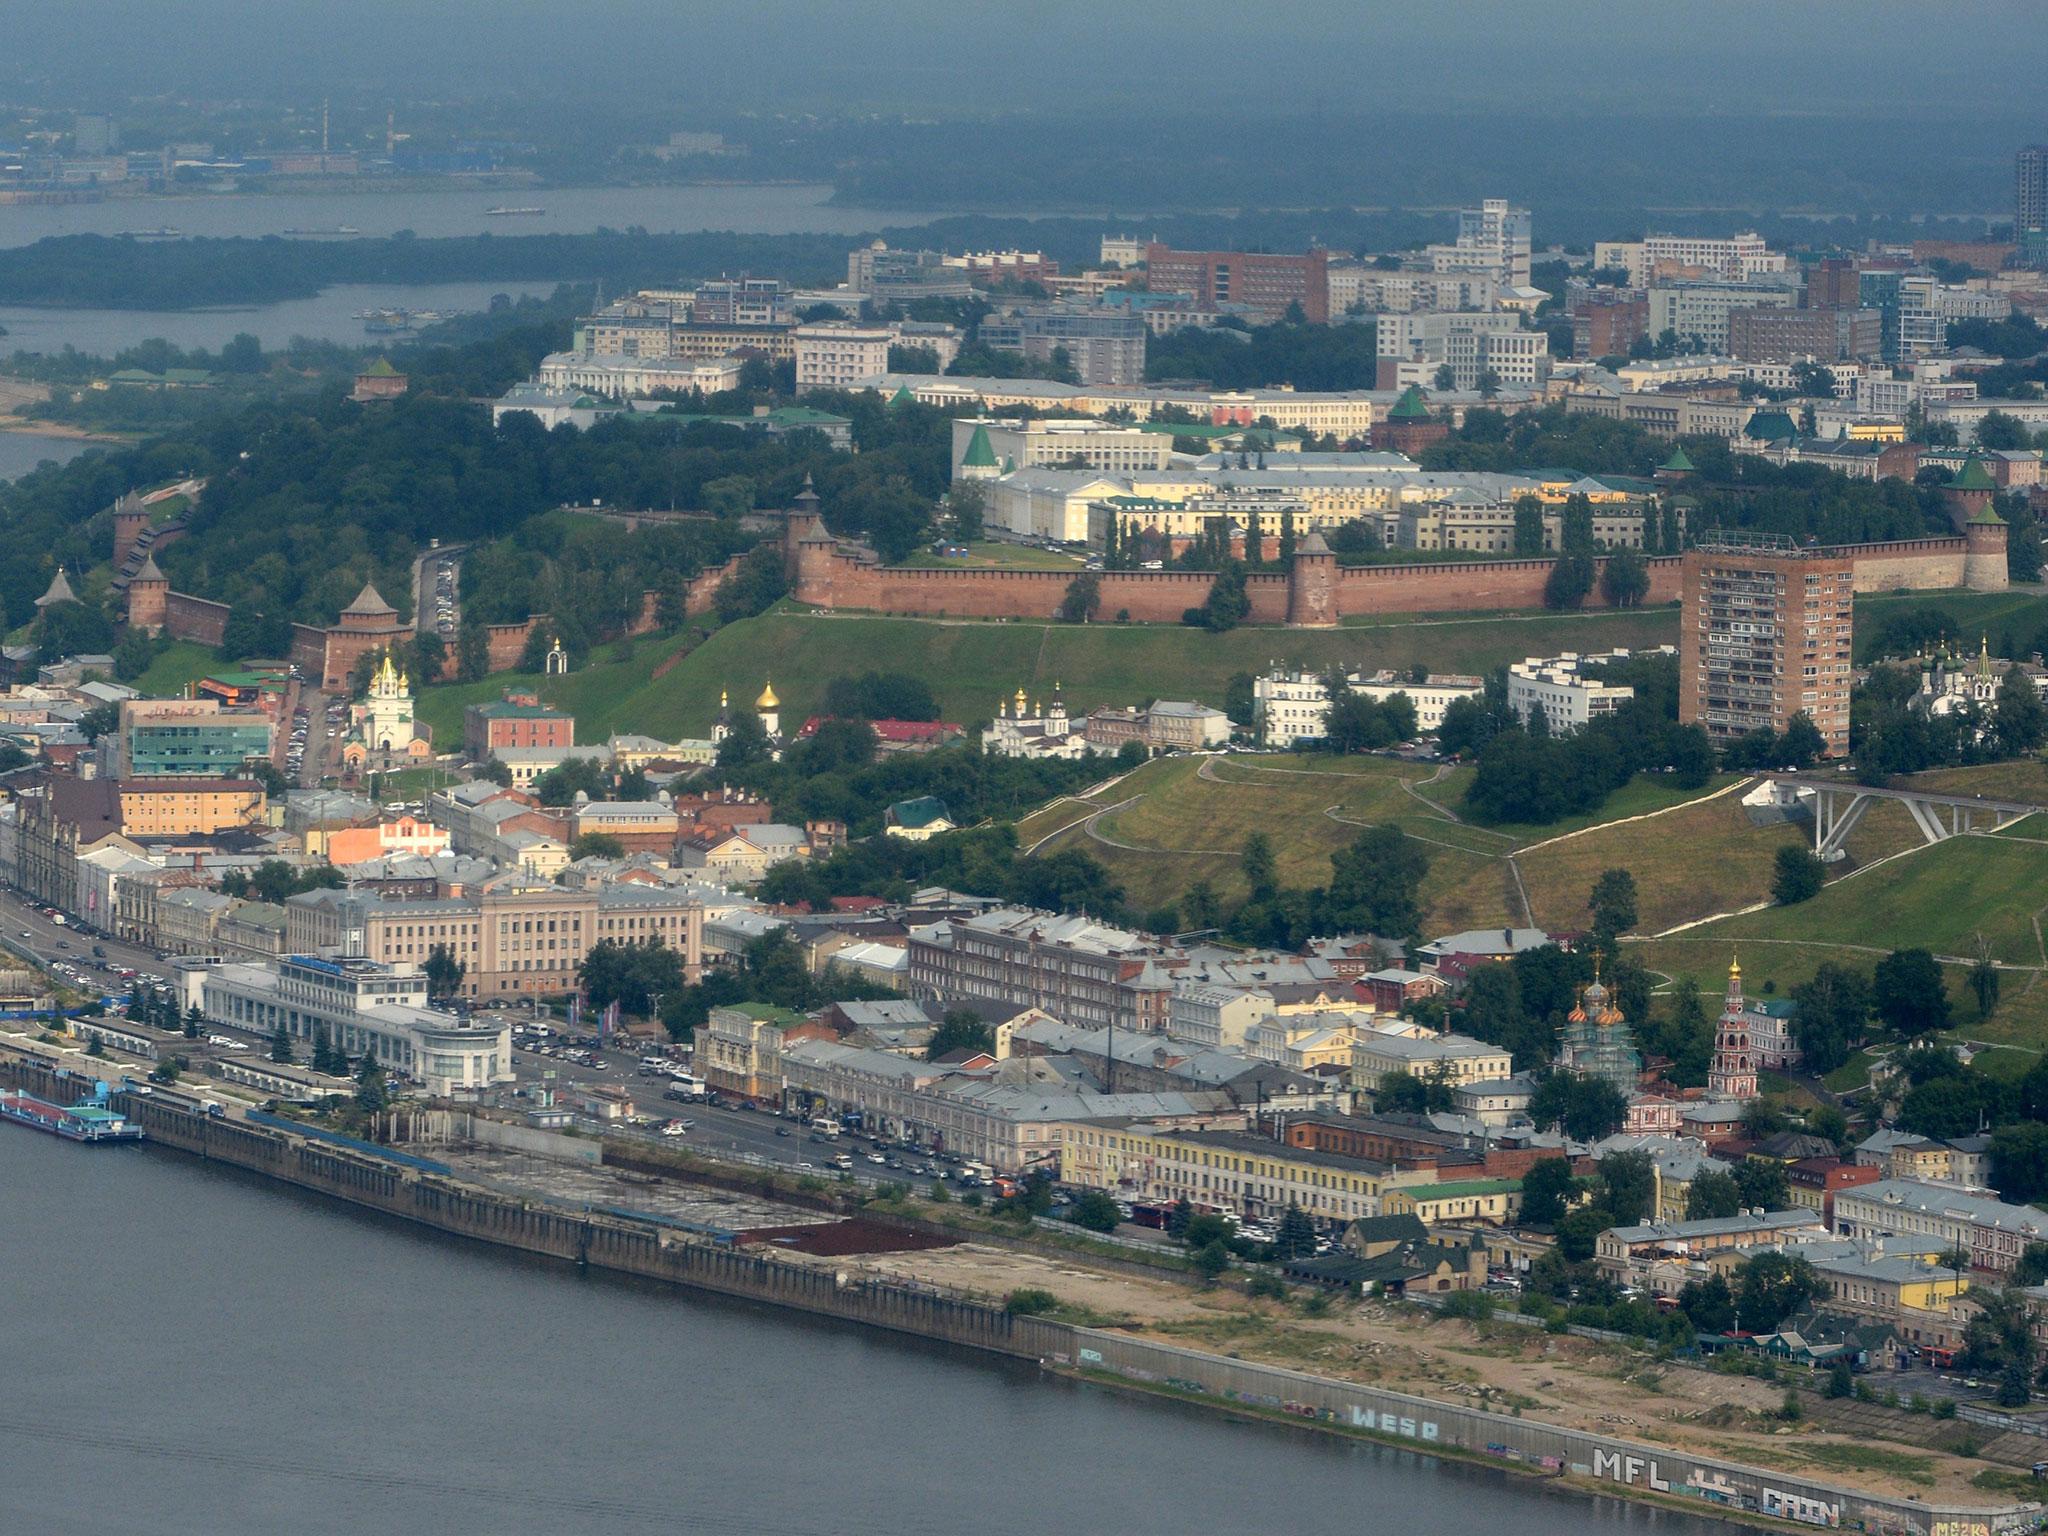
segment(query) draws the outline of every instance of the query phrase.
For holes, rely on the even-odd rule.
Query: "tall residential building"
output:
[[[2015,157],[2015,239],[2019,247],[2018,258],[2021,265],[2037,269],[2048,268],[2048,144],[2023,147]]]
[[[1488,313],[1463,311],[1383,315],[1375,316],[1379,387],[1391,388],[1395,379],[1389,363],[1412,362],[1451,369],[1451,388],[1472,391],[1489,372],[1501,387],[1540,389],[1548,378],[1550,362],[1547,333],[1525,329],[1521,315],[1506,311]]]
[[[1193,294],[1197,308],[1210,309],[1229,303],[1247,305],[1265,322],[1282,320],[1291,305],[1298,304],[1309,323],[1325,323],[1329,320],[1328,254],[1319,249],[1298,255],[1228,251],[1182,251],[1153,240],[1145,248],[1148,289],[1153,292]]]
[[[1847,753],[1852,656],[1853,561],[1839,552],[1795,545],[1775,536],[1709,531],[1684,557],[1680,649],[1680,721],[1699,724],[1721,742],[1761,728],[1781,735],[1795,714],[1806,713],[1822,736],[1829,756]]]
[[[1119,387],[1143,384],[1148,327],[1144,320],[1128,311],[1050,306],[1024,309],[1009,317],[989,317],[980,326],[979,339],[989,347],[1017,351],[1034,361],[1049,362],[1063,352],[1082,384]]]
[[[1510,207],[1505,199],[1485,199],[1479,207],[1460,210],[1457,240],[1450,246],[1434,245],[1426,250],[1434,273],[1470,273],[1490,276],[1504,286],[1528,286],[1531,277],[1532,219],[1529,210]]]

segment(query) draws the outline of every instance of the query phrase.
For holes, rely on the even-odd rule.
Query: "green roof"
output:
[[[1961,491],[1979,492],[1996,490],[1996,482],[1985,468],[1980,458],[1973,451],[1960,470],[1950,481],[1948,488]]]
[[[1795,438],[1798,434],[1796,424],[1787,412],[1780,410],[1754,412],[1744,430],[1744,435],[1750,439],[1768,442]]]
[[[1456,1198],[1468,1198],[1510,1192],[1521,1189],[1521,1181],[1509,1179],[1492,1179],[1445,1182],[1428,1184],[1400,1186],[1403,1192],[1421,1199]]]
[[[915,403],[915,398],[906,386],[899,385],[898,389],[887,403],[892,407]]]
[[[364,377],[400,377],[399,371],[385,358],[381,357],[362,371]]]
[[[561,717],[563,713],[545,705],[529,705],[502,700],[472,705],[482,716],[501,719],[520,718],[548,718]]]
[[[1428,408],[1418,388],[1412,384],[1402,394],[1388,413],[1389,421],[1427,420],[1429,416]]]
[[[1661,468],[1673,472],[1694,472],[1696,468],[1681,446],[1675,446],[1672,454]]]
[[[896,803],[888,807],[888,816],[895,825],[916,829],[924,827],[941,820],[952,821],[944,802],[933,796],[922,796]]]
[[[2005,520],[1992,510],[1990,503],[1986,502],[1967,520],[1967,524],[1973,526],[2004,526]]]
[[[996,462],[989,436],[984,425],[976,424],[961,467],[982,468],[996,468]]]

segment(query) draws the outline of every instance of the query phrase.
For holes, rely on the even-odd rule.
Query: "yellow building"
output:
[[[182,780],[129,781],[119,785],[120,831],[129,836],[187,836],[208,835],[234,827],[260,825],[264,820],[267,798],[261,787],[248,780],[195,779]]]
[[[1061,1181],[1107,1191],[1125,1198],[1167,1203],[1184,1199],[1197,1208],[1253,1217],[1277,1215],[1293,1205],[1320,1220],[1347,1221],[1382,1214],[1384,1192],[1399,1186],[1433,1182],[1433,1170],[1397,1170],[1364,1160],[1294,1148],[1238,1132],[1155,1131],[1145,1127],[1082,1123],[1065,1126],[1061,1140]]]
[[[1383,1212],[1390,1215],[1413,1214],[1427,1226],[1464,1225],[1504,1226],[1511,1223],[1520,1206],[1521,1186],[1518,1180],[1471,1180],[1405,1186],[1389,1190],[1382,1203]]]

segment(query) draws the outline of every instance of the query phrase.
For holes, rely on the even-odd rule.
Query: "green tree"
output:
[[[1650,1217],[1655,1207],[1656,1173],[1654,1161],[1646,1151],[1609,1153],[1598,1162],[1598,1173],[1602,1188],[1598,1203],[1609,1211],[1616,1225],[1627,1226],[1641,1223]]]
[[[1212,1283],[1231,1267],[1231,1251],[1222,1240],[1214,1240],[1193,1251],[1190,1257],[1191,1265],[1206,1283]]]
[[[1720,1219],[1735,1215],[1742,1207],[1740,1188],[1732,1174],[1715,1170],[1704,1170],[1695,1175],[1688,1186],[1685,1218],[1689,1221]]]
[[[1188,609],[1183,615],[1183,623],[1218,633],[1234,629],[1251,615],[1251,603],[1247,588],[1247,571],[1243,560],[1227,559],[1217,571],[1206,599],[1199,607]]]
[[[1709,1334],[1724,1334],[1736,1327],[1736,1312],[1733,1294],[1724,1275],[1716,1271],[1704,1280],[1688,1282],[1681,1290],[1679,1297],[1680,1309],[1697,1332]]]
[[[1514,512],[1513,553],[1519,558],[1535,558],[1544,552],[1545,535],[1542,502],[1534,494],[1524,494],[1515,501]]]
[[[1998,1127],[1992,1134],[1990,1149],[1993,1185],[2004,1199],[2015,1204],[2030,1205],[2048,1195],[2048,1125],[2037,1121],[2023,1121]]]
[[[1927,949],[1895,950],[1877,965],[1872,979],[1876,1013],[1893,1031],[1905,1039],[1949,1028],[1950,1008],[1940,967]]]
[[[1578,1191],[1569,1160],[1562,1157],[1546,1157],[1533,1162],[1523,1176],[1521,1218],[1524,1223],[1540,1226],[1554,1226],[1561,1218]]]
[[[467,968],[446,945],[436,944],[430,948],[423,967],[430,999],[445,1000],[456,995],[460,988]]]
[[[1545,607],[1555,610],[1578,609],[1591,592],[1594,584],[1594,564],[1589,555],[1566,553],[1559,558],[1546,579],[1543,595]]]
[[[626,856],[626,850],[622,842],[614,835],[600,832],[590,832],[577,837],[570,845],[569,854],[573,861],[587,858],[604,859],[620,859]]]
[[[1736,1163],[1733,1172],[1742,1209],[1782,1210],[1790,1205],[1788,1176],[1784,1165],[1773,1159],[1751,1157]]]
[[[1861,973],[1828,961],[1819,966],[1811,980],[1793,989],[1792,997],[1798,1007],[1791,1024],[1791,1033],[1801,1049],[1807,1071],[1823,1075],[1843,1065],[1864,1039],[1874,1002],[1869,980]]]
[[[926,1061],[935,1061],[955,1051],[988,1053],[994,1051],[995,1039],[993,1029],[977,1015],[965,1008],[947,1011],[939,1027],[934,1031],[926,1047]]]
[[[273,1033],[270,1045],[270,1061],[281,1064],[291,1064],[295,1058],[293,1043],[284,1023],[279,1022]]]
[[[1234,725],[1251,728],[1256,722],[1255,678],[1248,672],[1239,672],[1232,675],[1226,683],[1223,704],[1224,711]]]
[[[1993,732],[1999,751],[2005,756],[2019,756],[2039,750],[2048,737],[2048,702],[2044,702],[2040,692],[2016,665],[2008,670],[1999,684],[1994,707]]]
[[[1120,1211],[1115,1199],[1102,1190],[1090,1189],[1083,1191],[1069,1210],[1068,1219],[1083,1228],[1102,1233],[1112,1233],[1120,1222]]]
[[[1826,741],[1809,714],[1802,709],[1792,716],[1778,744],[1777,755],[1779,764],[1802,770],[1810,768],[1826,753]]]
[[[1614,954],[1619,936],[1634,927],[1638,920],[1638,891],[1633,874],[1627,869],[1611,868],[1601,872],[1593,887],[1587,904],[1593,919],[1593,931],[1602,949]]]
[[[1793,905],[1809,900],[1820,893],[1825,881],[1825,864],[1802,844],[1785,844],[1777,850],[1774,861],[1772,884],[1772,896],[1779,905]]]
[[[355,1103],[367,1113],[378,1113],[388,1105],[389,1097],[384,1072],[373,1051],[366,1051],[359,1066],[356,1077]]]
[[[1613,1215],[1597,1205],[1586,1205],[1569,1211],[1555,1223],[1557,1250],[1568,1263],[1579,1264],[1590,1260],[1595,1254],[1599,1235],[1616,1225]]]
[[[1741,1328],[1752,1333],[1768,1333],[1825,1293],[1825,1286],[1807,1259],[1768,1252],[1743,1263],[1736,1291],[1737,1320]]]
[[[1970,973],[1968,984],[1977,1004],[1979,1017],[1986,1018],[1994,1012],[1999,1002],[2001,987],[2001,977],[1987,942],[1980,932],[1976,937],[1977,956]]]
[[[1296,1205],[1289,1203],[1276,1228],[1274,1247],[1276,1257],[1283,1260],[1307,1256],[1314,1252],[1316,1240],[1315,1226],[1311,1218]]]
[[[1341,929],[1373,933],[1392,938],[1404,938],[1418,933],[1421,921],[1420,888],[1430,863],[1421,843],[1407,837],[1399,826],[1388,822],[1362,831],[1348,847],[1330,856],[1333,874],[1328,894],[1329,918]]]
[[[1241,867],[1250,890],[1254,897],[1271,894],[1275,890],[1276,864],[1270,840],[1263,832],[1252,832],[1245,841],[1241,857]]]
[[[1648,568],[1642,555],[1631,549],[1622,549],[1609,555],[1600,571],[1600,591],[1609,605],[1617,608],[1638,606],[1648,594],[1650,583]]]
[[[732,713],[727,723],[727,733],[717,748],[717,766],[722,769],[743,768],[763,762],[768,758],[770,749],[764,729],[757,715],[750,710],[740,710]]]
[[[1066,586],[1059,609],[1059,617],[1064,623],[1091,623],[1098,615],[1101,603],[1100,580],[1096,573],[1088,571],[1075,575]]]

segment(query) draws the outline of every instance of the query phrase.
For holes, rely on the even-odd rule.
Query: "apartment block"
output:
[[[1225,251],[1182,251],[1153,240],[1146,245],[1147,285],[1151,291],[1192,293],[1199,307],[1211,308],[1230,303],[1247,305],[1266,321],[1281,320],[1290,306],[1298,304],[1308,322],[1325,324],[1330,317],[1327,252],[1315,249],[1302,255]]]
[[[1728,313],[1727,343],[1729,352],[1741,361],[1755,363],[1809,358],[1824,364],[1851,359],[1876,358],[1883,350],[1883,316],[1875,309],[1794,309],[1777,306],[1735,308]]]
[[[1684,556],[1680,648],[1680,720],[1701,725],[1719,742],[1762,728],[1781,734],[1795,714],[1805,712],[1819,730],[1831,757],[1847,752],[1852,659],[1853,561],[1847,556],[1762,535],[1708,534]]]
[[[800,325],[794,332],[795,385],[799,392],[814,389],[846,389],[857,385],[860,381],[888,371],[888,353],[896,338],[888,327],[825,323]]]

